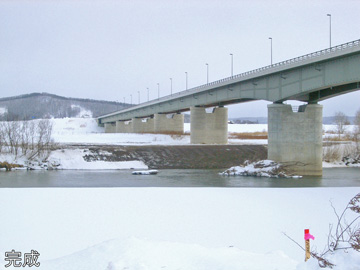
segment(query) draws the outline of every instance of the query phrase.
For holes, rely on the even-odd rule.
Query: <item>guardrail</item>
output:
[[[360,46],[360,39],[358,40],[357,40],[346,43],[329,48],[318,51],[301,56],[287,60],[277,63],[246,72],[236,75],[219,80],[203,85],[190,89],[188,90],[195,90],[200,88],[204,88],[206,86],[218,84],[227,81],[235,79],[240,78],[260,72],[266,70],[276,67],[284,66],[292,64],[301,62],[305,60],[312,59],[321,56],[330,54],[350,48]]]

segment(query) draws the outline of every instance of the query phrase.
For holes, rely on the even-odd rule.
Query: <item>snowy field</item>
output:
[[[99,127],[94,119],[90,118],[65,118],[63,119],[52,119],[53,125],[53,137],[56,142],[67,144],[101,144],[124,145],[175,145],[190,144],[190,138],[188,135],[182,136],[176,136],[157,134],[126,134],[122,133],[104,134],[104,128]],[[253,125],[247,124],[239,125],[241,124],[231,124],[233,125],[228,125],[229,133],[236,132],[258,132],[267,131],[267,124],[257,124]],[[245,144],[267,144],[267,140],[242,140],[230,139],[228,143]],[[184,132],[190,134],[190,123],[184,123]]]
[[[122,133],[106,134],[104,132],[104,128],[97,126],[95,119],[89,118],[67,118],[63,119],[52,119],[54,129],[53,130],[53,137],[56,142],[67,144],[102,144],[125,145],[147,145],[151,144],[156,145],[173,145],[190,144],[190,137],[186,135],[184,136],[176,136],[156,134],[126,134]],[[267,132],[267,124],[228,124],[228,133],[261,132]],[[267,140],[249,140],[229,139],[229,144],[267,144]],[[325,132],[334,131],[336,127],[333,125],[324,125],[323,128]],[[190,134],[190,124],[185,122],[184,127],[185,133]],[[351,125],[347,127],[348,131],[352,130],[354,126]]]
[[[338,211],[342,210],[348,202],[359,190],[354,188],[252,189],[242,188],[224,189],[214,188],[97,188],[65,189],[0,189],[0,202],[4,207],[0,208],[1,223],[0,227],[0,261],[4,261],[1,256],[12,249],[26,253],[35,248],[40,254],[41,269],[55,270],[60,269],[68,270],[145,269],[149,270],[162,269],[210,270],[215,269],[233,270],[244,269],[290,270],[301,269],[321,269],[311,260],[304,264],[304,252],[281,233],[284,232],[303,245],[303,230],[308,228],[315,238],[310,245],[320,251],[326,246],[329,223],[334,223],[336,218],[330,206],[330,199]],[[360,255],[354,256],[342,252],[341,256],[347,260],[334,269],[359,269]],[[349,259],[358,260],[357,264]]]

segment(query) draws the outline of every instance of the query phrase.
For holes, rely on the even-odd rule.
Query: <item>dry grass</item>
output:
[[[354,155],[357,151],[356,145],[352,144],[339,144],[335,143],[333,144],[329,144],[324,147],[323,148],[323,161],[330,162],[339,162],[345,157],[350,155]]]
[[[332,141],[336,142],[345,141],[356,141],[356,139],[354,135],[350,134],[343,134],[340,138],[337,136],[325,136],[323,139],[323,141]]]
[[[244,132],[242,133],[229,133],[229,138],[232,139],[268,139],[268,133],[266,132]]]

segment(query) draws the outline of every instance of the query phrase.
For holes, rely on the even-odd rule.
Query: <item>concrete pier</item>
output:
[[[190,140],[192,144],[228,144],[228,109],[223,107],[218,107],[214,109],[212,113],[207,113],[204,107],[191,107],[190,110],[191,113],[190,128],[191,131]]]
[[[133,124],[132,121],[116,121],[116,133],[132,133],[133,128]]]
[[[133,118],[132,121],[133,125],[132,128],[132,132],[135,133],[154,133],[154,119],[150,118],[144,118],[146,119],[140,118]]]
[[[155,114],[154,117],[154,132],[162,134],[160,133],[168,134],[166,133],[175,134],[183,134],[184,132],[184,115],[182,114],[174,114],[170,115],[164,114]]]
[[[109,122],[111,123],[106,123],[104,124],[105,128],[105,133],[115,133],[116,131],[116,123],[114,122]]]
[[[291,105],[279,104],[270,104],[268,107],[268,159],[283,163],[296,173],[302,175],[322,175],[322,105],[315,104],[311,104],[300,106],[299,112],[293,112]]]

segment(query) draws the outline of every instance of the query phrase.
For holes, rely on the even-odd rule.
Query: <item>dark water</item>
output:
[[[360,187],[360,168],[324,168],[322,177],[305,177],[301,179],[277,179],[273,178],[239,177],[241,176],[232,177],[222,176],[218,174],[221,170],[160,170],[157,175],[132,175],[130,170],[98,171],[83,171],[79,170],[57,171],[14,171],[10,172],[0,171],[0,188],[45,187],[258,187],[270,188],[273,187]]]

